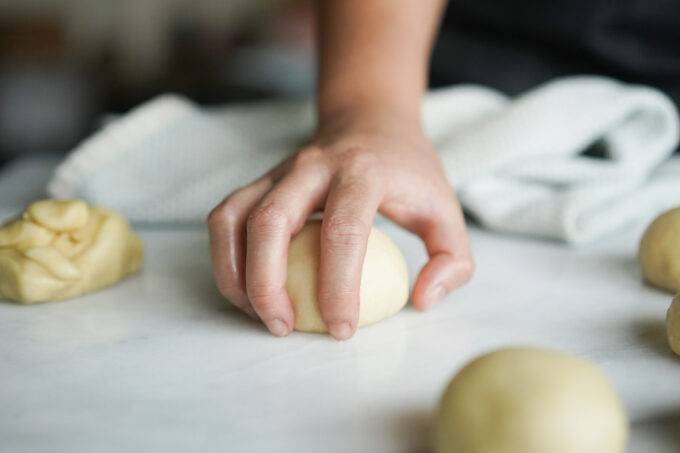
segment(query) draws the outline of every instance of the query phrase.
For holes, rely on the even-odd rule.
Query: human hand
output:
[[[294,326],[294,312],[286,291],[287,254],[290,240],[304,225],[311,213],[323,210],[318,298],[321,314],[332,336],[340,340],[349,339],[356,329],[359,309],[359,288],[368,235],[377,211],[423,239],[430,258],[418,275],[412,294],[413,306],[425,311],[448,292],[466,283],[473,275],[473,261],[461,209],[446,178],[437,155],[425,137],[416,118],[383,111],[339,114],[324,120],[312,142],[255,182],[232,193],[210,213],[207,220],[210,236],[212,265],[219,290],[231,302],[255,319],[263,320],[273,335],[286,336]]]

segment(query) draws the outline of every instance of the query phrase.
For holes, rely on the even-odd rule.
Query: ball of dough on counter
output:
[[[373,227],[368,238],[367,250],[362,270],[360,293],[360,311],[358,323],[359,327],[380,321],[394,314],[403,308],[409,297],[409,278],[407,265],[400,250],[389,237]],[[286,286],[288,294],[293,304],[296,318],[295,330],[309,332],[328,332],[320,313],[317,296],[320,249],[320,241],[321,221],[311,221],[291,241],[288,257],[287,282]]]
[[[575,453],[623,453],[627,442],[628,421],[620,401],[607,379],[594,365],[584,360],[553,351],[529,348],[512,348],[495,351],[482,356],[467,364],[450,382],[440,402],[437,418],[435,449],[436,453]]]
[[[675,296],[667,313],[666,320],[667,335],[669,344],[671,348],[676,354],[680,355],[680,294]]]
[[[645,232],[640,243],[638,257],[643,276],[649,283],[661,289],[671,292],[680,292],[680,208],[676,208],[661,215],[652,222]]]
[[[141,268],[143,257],[143,245],[126,220],[116,212],[89,205],[80,200],[43,200],[31,204],[20,217],[0,227],[0,299],[8,299],[27,304],[70,298],[111,285]]]

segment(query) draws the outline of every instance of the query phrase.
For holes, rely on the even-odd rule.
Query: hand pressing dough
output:
[[[27,304],[70,298],[114,284],[127,275],[140,269],[143,257],[143,247],[140,238],[134,233],[125,219],[115,212],[86,204],[78,200],[45,200],[32,203],[20,217],[0,227],[0,299],[8,299]]]
[[[408,269],[402,253],[387,235],[372,227],[368,240],[367,250],[362,270],[360,293],[360,309],[358,327],[363,326],[380,321],[394,314],[403,308],[409,298],[409,282]],[[287,282],[286,287],[294,308],[296,318],[295,330],[309,332],[328,332],[321,316],[317,300],[320,247],[321,221],[311,221],[291,241],[288,257]]]
[[[675,296],[667,313],[666,320],[667,335],[669,344],[671,348],[676,354],[680,355],[680,294]]]
[[[442,453],[622,453],[626,445],[628,433],[628,422],[622,405],[607,379],[595,366],[582,359],[547,350],[527,348],[509,348],[486,354],[465,366],[451,381],[442,397],[437,418],[435,452]]]
[[[661,215],[648,227],[641,240],[639,248],[638,258],[644,278],[651,284],[659,288],[673,293],[680,292],[680,208],[676,208]]]

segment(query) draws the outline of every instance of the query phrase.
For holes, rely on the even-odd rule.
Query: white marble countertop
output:
[[[430,312],[420,313],[410,307],[384,322],[363,328],[348,342],[336,342],[326,335],[296,333],[279,340],[229,306],[215,290],[209,263],[207,235],[203,229],[140,230],[148,252],[144,271],[112,287],[74,300],[31,306],[0,302],[0,452],[118,452],[122,451],[203,452],[427,452],[433,409],[445,383],[467,360],[490,349],[510,345],[537,345],[573,352],[596,362],[612,378],[634,423],[629,452],[680,452],[680,358],[673,356],[665,342],[664,317],[671,297],[642,284],[634,256],[640,231],[630,231],[589,247],[573,248],[550,242],[500,236],[475,229],[470,230],[478,269],[472,284],[450,295]],[[387,223],[382,227],[404,251],[413,276],[426,258],[417,239]]]

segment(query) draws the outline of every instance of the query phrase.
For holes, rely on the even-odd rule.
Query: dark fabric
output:
[[[610,76],[627,82],[648,84],[664,91],[680,106],[680,0],[450,0],[433,53],[430,76],[431,86],[439,86],[460,83],[476,83],[491,86],[511,95],[516,94],[554,77],[572,74],[598,74]]]

